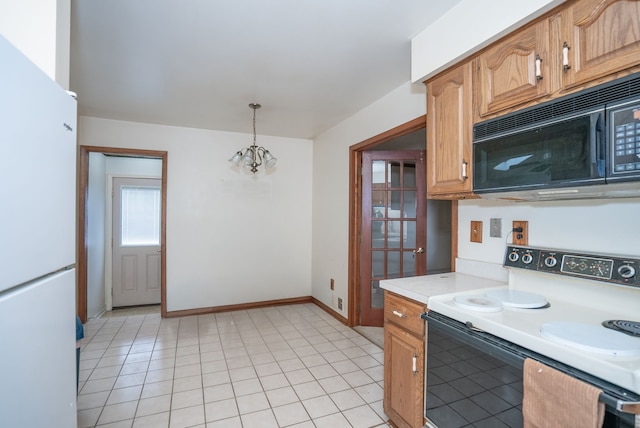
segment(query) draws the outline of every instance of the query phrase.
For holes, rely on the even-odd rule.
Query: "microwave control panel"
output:
[[[640,103],[634,103],[636,104],[623,106],[610,110],[609,121],[610,119],[610,133],[612,156],[612,170],[610,171],[613,176],[623,176],[631,173],[640,174]]]
[[[504,266],[510,268],[518,268],[595,280],[622,285],[640,287],[640,259],[625,257],[579,253],[562,250],[555,250],[516,246],[508,246],[505,256]]]

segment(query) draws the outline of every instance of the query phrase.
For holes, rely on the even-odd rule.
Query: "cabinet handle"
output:
[[[572,67],[569,64],[569,50],[570,48],[566,41],[565,41],[563,45],[563,51],[562,49],[563,55],[563,69],[565,73]]]
[[[412,361],[412,369],[414,376],[417,372],[417,355],[414,354]]]
[[[405,318],[408,317],[404,314],[396,310],[394,310],[392,311],[393,315],[395,315],[401,318]]]
[[[467,167],[468,163],[465,161],[463,161],[462,166],[462,176],[465,181],[468,177],[467,172]]]
[[[543,77],[541,73],[541,66],[542,60],[539,55],[536,55],[535,66],[535,74],[537,81],[539,81],[543,79]]]

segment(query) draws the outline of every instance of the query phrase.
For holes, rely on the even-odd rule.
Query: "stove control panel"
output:
[[[617,256],[600,255],[572,252],[564,250],[556,250],[517,246],[508,246],[506,252],[504,266],[511,268],[518,268],[563,275],[578,277],[629,286],[640,287],[640,259]]]

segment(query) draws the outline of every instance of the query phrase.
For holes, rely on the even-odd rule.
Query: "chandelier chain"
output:
[[[256,146],[256,109],[260,106],[255,104],[254,104],[252,105],[253,111],[253,145]]]

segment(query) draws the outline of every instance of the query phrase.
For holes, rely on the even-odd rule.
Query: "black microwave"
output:
[[[619,197],[640,197],[640,75],[633,76],[498,118],[479,123],[474,126],[473,159],[473,192],[484,198],[520,200],[538,200]]]

